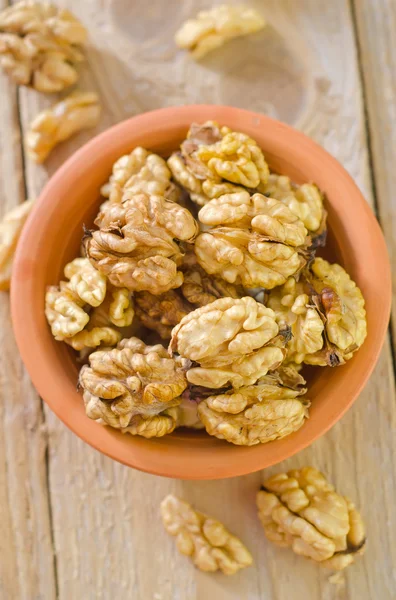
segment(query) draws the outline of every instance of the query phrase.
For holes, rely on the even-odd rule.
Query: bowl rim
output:
[[[153,474],[184,479],[218,479],[243,475],[260,470],[290,457],[308,446],[325,433],[341,418],[354,402],[366,384],[377,362],[387,331],[391,305],[391,272],[388,254],[382,231],[371,209],[352,178],[337,160],[323,148],[304,134],[290,126],[259,113],[222,105],[185,105],[154,110],[127,119],[109,128],[96,136],[70,156],[48,181],[41,192],[23,230],[15,255],[11,287],[11,309],[14,332],[21,357],[36,389],[43,399],[67,427],[87,443],[104,454],[128,466]],[[41,352],[39,343],[32,346],[31,339],[26,332],[30,307],[25,304],[30,288],[24,272],[24,263],[29,257],[29,241],[39,225],[40,215],[52,202],[52,196],[59,186],[70,185],[70,174],[88,168],[86,158],[90,159],[113,140],[124,134],[126,130],[143,133],[151,128],[157,130],[169,128],[169,123],[185,126],[195,120],[197,112],[207,118],[225,122],[233,127],[233,121],[257,123],[262,127],[275,126],[279,134],[287,136],[288,144],[309,146],[310,150],[316,154],[322,163],[337,171],[337,175],[350,190],[369,224],[367,235],[375,240],[375,252],[379,256],[384,276],[380,295],[381,313],[376,335],[366,359],[363,375],[340,410],[334,412],[326,423],[291,449],[284,445],[268,460],[263,452],[263,459],[253,466],[241,460],[235,465],[224,464],[219,472],[208,467],[206,473],[197,475],[186,460],[173,464],[141,459],[137,460],[134,454],[120,455],[99,432],[92,434],[92,428],[74,422],[66,410],[60,410],[58,405],[54,404],[50,378],[37,372],[37,362]],[[247,448],[229,444],[230,449],[242,451],[268,447],[264,444]],[[45,364],[45,351],[42,356],[44,370],[50,376],[50,365]],[[222,113],[228,114],[223,120]],[[132,141],[131,148],[137,145]]]

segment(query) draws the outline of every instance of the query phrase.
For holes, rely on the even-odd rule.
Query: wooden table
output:
[[[1,294],[0,430],[0,600],[127,600],[289,600],[347,599],[354,600],[388,600],[396,598],[396,514],[395,395],[391,329],[375,372],[354,407],[331,431],[300,454],[264,474],[309,463],[325,471],[341,491],[357,500],[367,521],[369,542],[365,556],[346,572],[344,582],[335,586],[328,581],[328,572],[266,542],[256,516],[254,497],[263,473],[223,481],[201,482],[172,481],[131,470],[99,454],[74,436],[41,402],[24,370],[13,340],[7,294]],[[90,45],[80,87],[98,92],[105,110],[98,131],[132,115],[155,108],[186,103],[224,103],[260,111],[283,120],[304,131],[337,157],[353,176],[381,221],[395,267],[392,243],[396,236],[396,44],[396,3],[392,0],[269,0],[252,2],[268,17],[269,27],[260,34],[232,42],[198,65],[174,47],[173,31],[188,17],[211,2],[188,0],[65,0],[59,3],[72,9],[90,30]],[[26,160],[21,143],[27,124],[38,111],[55,99],[15,86],[4,76],[0,76],[0,213],[29,197],[36,196],[50,175],[95,132],[85,132],[58,148],[42,168]],[[244,540],[253,553],[255,566],[233,577],[203,574],[177,553],[173,540],[163,531],[157,509],[162,497],[173,491],[222,520]]]

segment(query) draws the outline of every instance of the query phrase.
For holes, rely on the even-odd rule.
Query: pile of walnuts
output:
[[[312,182],[297,186],[285,176],[271,173],[260,147],[250,136],[213,122],[192,125],[178,151],[166,159],[140,147],[117,160],[108,181],[100,188],[104,198],[92,230],[85,230],[82,242],[82,255],[64,267],[64,280],[46,291],[46,315],[54,337],[77,350],[83,363],[79,378],[88,417],[104,424],[145,437],[162,436],[181,426],[205,428],[208,434],[235,444],[248,446],[281,438],[298,430],[310,414],[306,383],[300,371],[304,364],[336,367],[349,360],[367,336],[363,294],[342,267],[315,255],[326,239],[326,213],[321,192]]]

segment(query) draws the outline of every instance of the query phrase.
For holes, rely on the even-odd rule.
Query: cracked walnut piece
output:
[[[208,274],[220,276],[228,282],[235,284],[241,284],[246,288],[260,288],[271,289],[277,286],[284,284],[289,276],[298,274],[307,262],[308,256],[304,248],[296,248],[280,242],[272,241],[269,237],[253,231],[228,227],[217,227],[199,235],[196,240],[194,249],[199,263]]]
[[[282,202],[257,193],[251,196],[247,190],[224,195],[212,200],[199,211],[198,218],[201,223],[210,226],[225,226],[245,229],[249,228],[253,231],[262,234],[272,241],[280,242],[295,247],[308,246],[310,241],[307,237],[307,230],[301,220]]]
[[[213,395],[201,401],[198,406],[198,414],[205,427],[208,434],[235,444],[249,446],[280,439],[298,430],[304,423],[308,415],[309,401],[303,396],[307,390],[303,387],[306,381],[293,369],[288,367],[259,379],[254,385],[243,387],[217,395]]]
[[[221,46],[229,40],[241,36],[253,33],[258,31],[264,27],[266,23],[263,17],[254,9],[243,5],[237,6],[221,5],[199,12],[196,18],[187,20],[177,32],[175,36],[176,45],[181,48],[189,50],[190,54],[196,59],[200,59],[209,52]]]
[[[175,186],[170,182],[171,174],[165,160],[158,155],[150,152],[141,147],[136,147],[130,154],[121,156],[114,164],[112,170],[112,174],[108,182],[101,187],[101,192],[104,197],[108,198],[110,202],[114,202],[118,203],[122,202],[124,192],[128,191],[132,193],[136,193],[143,192],[148,194],[164,196],[168,199],[175,200],[174,194],[175,190]]]
[[[0,223],[0,291],[6,291],[9,289],[11,280],[12,268],[14,255],[21,232],[34,204],[34,200],[27,200],[11,210],[5,215]]]
[[[168,201],[163,197],[141,193],[136,195],[127,192],[122,204],[111,203],[106,211],[100,213],[95,222],[100,229],[88,232],[84,239],[85,252],[97,269],[106,276],[115,287],[125,287],[132,291],[146,291],[158,295],[181,285],[183,281],[183,275],[176,269],[182,262],[182,254],[178,242],[183,241],[192,244],[198,231],[198,225],[189,211],[174,202]]]
[[[270,291],[266,305],[275,312],[277,322],[280,327],[291,327],[292,337],[287,345],[288,354],[287,359],[288,363],[293,362],[297,364],[303,363],[306,357],[322,350],[324,343],[323,333],[324,331],[324,325],[322,319],[309,294],[309,290],[303,279],[298,282],[291,276],[284,285]]]
[[[310,233],[319,232],[320,228],[325,229],[326,214],[323,204],[323,195],[315,184],[307,183],[299,186],[292,184],[288,176],[271,174],[266,184],[259,186],[259,191],[268,196],[283,202],[304,224]]]
[[[101,110],[97,94],[88,92],[74,92],[50,108],[43,111],[33,120],[26,134],[25,141],[25,145],[28,156],[37,163],[42,163],[57,144],[69,138],[81,130],[95,127],[99,120]]]
[[[93,352],[89,357],[89,364],[82,367],[79,378],[79,384],[84,391],[84,399],[87,415],[91,418],[123,431],[148,437],[164,435],[173,431],[177,423],[177,410],[172,410],[180,404],[181,400],[180,396],[187,386],[187,382],[181,359],[171,359],[162,345],[146,346],[139,338],[122,339],[116,349]]]
[[[312,289],[312,299],[323,320],[326,345],[325,350],[306,357],[305,362],[311,364],[324,366],[328,364],[336,366],[350,359],[363,343],[367,334],[367,324],[364,298],[360,290],[344,269],[339,264],[332,264],[321,258],[316,258],[305,275]]]
[[[305,556],[318,562],[323,566],[336,570],[342,570],[354,561],[356,556],[364,552],[366,540],[365,529],[361,516],[351,501],[335,492],[322,473],[311,467],[305,467],[298,470],[293,470],[273,476],[266,480],[257,495],[258,514],[266,535],[269,540],[282,547],[291,547],[296,554]]]
[[[14,79],[17,84],[30,86],[41,92],[58,92],[76,83],[78,75],[74,65],[84,58],[77,47],[86,43],[87,32],[81,23],[67,10],[48,3],[41,3],[27,0],[13,5],[0,12],[0,67]]]
[[[283,335],[279,335],[279,329],[273,311],[258,303],[251,296],[239,299],[223,298],[188,313],[173,330],[169,350],[173,351],[195,363],[187,372],[187,378],[190,383],[209,388],[218,389],[229,383],[236,388],[252,384],[269,371],[277,368],[283,360],[286,353],[282,347],[284,343]]]
[[[227,575],[231,575],[243,568],[250,566],[253,562],[251,554],[238,538],[230,533],[223,524],[194,509],[187,503],[172,495],[167,495],[161,503],[160,510],[165,529],[171,535],[176,537],[176,546],[180,553],[190,557],[196,567],[203,571],[212,572],[220,570]]]
[[[206,204],[209,200],[225,194],[244,191],[243,186],[254,188],[267,182],[269,174],[269,169],[261,150],[255,141],[244,133],[236,132],[225,126],[221,127],[215,122],[209,121],[203,124],[192,124],[187,134],[187,138],[181,145],[181,152],[173,154],[168,160],[168,165],[172,172],[173,176],[189,193],[192,200],[200,205]]]

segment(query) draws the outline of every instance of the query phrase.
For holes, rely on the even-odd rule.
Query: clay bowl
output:
[[[39,394],[63,422],[76,434],[96,449],[124,464],[153,474],[186,479],[212,479],[243,475],[270,466],[287,458],[309,445],[337,422],[357,398],[372,372],[385,337],[390,309],[390,269],[384,239],[375,217],[353,181],[340,164],[323,149],[299,132],[284,124],[258,114],[234,108],[204,105],[161,109],[129,119],[105,131],[76,152],[57,172],[45,187],[25,228],[17,250],[12,285],[12,315],[16,338],[24,363]],[[86,417],[81,396],[76,388],[78,366],[67,346],[53,340],[44,316],[44,297],[46,286],[60,281],[64,265],[78,254],[83,224],[91,225],[99,203],[99,187],[108,179],[113,161],[139,144],[166,157],[179,146],[191,122],[201,122],[212,119],[248,134],[259,143],[272,169],[289,176],[298,183],[313,181],[326,193],[330,232],[327,253],[330,259],[341,263],[361,288],[365,298],[368,318],[368,337],[362,348],[346,365],[338,368],[316,369],[309,392],[312,403],[309,420],[298,432],[282,440],[251,447],[240,447],[219,440],[204,433],[180,429],[166,437],[148,440],[123,434],[98,424]]]

